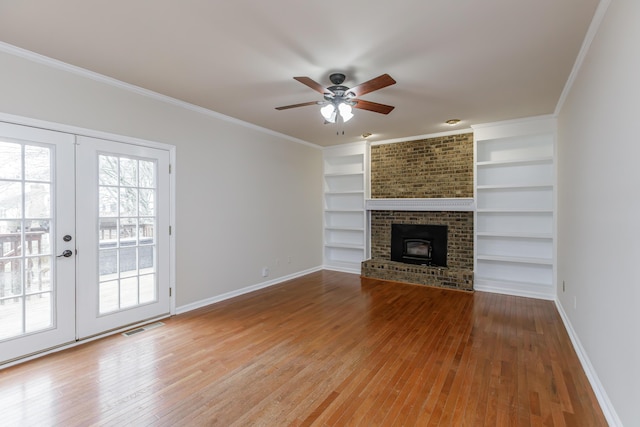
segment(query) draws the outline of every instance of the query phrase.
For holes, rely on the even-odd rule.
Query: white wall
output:
[[[612,0],[583,64],[559,113],[558,156],[558,298],[613,409],[624,426],[640,425],[640,244],[640,134],[637,129],[640,113],[640,24],[640,3],[636,0]],[[566,291],[562,292],[562,281],[566,281]]]
[[[25,117],[175,145],[177,153],[177,224],[177,307],[183,306],[310,269],[322,266],[322,151],[317,147],[292,141],[282,136],[186,108],[72,72],[18,56],[6,49],[0,52],[0,112]],[[261,271],[265,265],[272,271],[268,278],[262,278]]]

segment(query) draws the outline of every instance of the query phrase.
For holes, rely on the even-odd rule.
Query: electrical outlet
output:
[[[287,262],[289,265],[292,261],[292,256],[288,256],[287,258]]]
[[[562,291],[565,292],[565,282],[563,279],[562,284]]]
[[[574,309],[577,309],[577,296],[574,296]]]
[[[263,267],[262,272],[262,277],[268,277],[269,275],[269,268],[267,267]]]

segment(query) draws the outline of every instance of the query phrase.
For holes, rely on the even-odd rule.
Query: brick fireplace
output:
[[[368,202],[370,214],[370,232],[371,258],[363,262],[361,268],[362,276],[387,280],[466,290],[473,290],[473,133],[397,143],[371,146],[371,198]],[[422,224],[447,226],[448,234],[446,267],[411,264],[391,260],[391,224]]]

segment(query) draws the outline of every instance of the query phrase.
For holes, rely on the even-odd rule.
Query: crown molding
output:
[[[34,62],[83,77],[149,98],[201,114],[213,118],[231,123],[266,134],[318,149],[322,148],[321,146],[247,122],[174,98],[146,89],[76,66],[5,43],[0,41],[0,51],[9,54]]]
[[[612,0],[600,0],[593,18],[587,32],[573,67],[561,94],[555,109],[554,113],[555,117],[559,114],[574,83],[591,46],[592,43],[598,31],[610,4]]]

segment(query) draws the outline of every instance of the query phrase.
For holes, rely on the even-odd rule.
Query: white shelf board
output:
[[[325,193],[323,194],[330,195],[364,195],[364,191],[362,190],[348,190],[344,191],[325,191]]]
[[[363,176],[364,172],[362,171],[358,171],[356,172],[334,172],[324,173],[324,177],[331,177],[350,176],[354,176],[356,175]]]
[[[347,231],[360,232],[364,232],[366,228],[362,227],[358,227],[338,226],[324,226],[325,230]]]
[[[480,231],[476,232],[476,236],[481,237],[494,237],[513,238],[536,239],[553,239],[553,233],[537,233],[515,232],[498,232]]]
[[[495,185],[479,185],[475,187],[479,190],[499,190],[520,189],[549,189],[549,190],[553,189],[553,184],[547,184],[543,183],[541,184],[517,184]]]
[[[504,213],[525,214],[552,214],[554,210],[542,209],[517,209],[506,208],[502,209],[477,209],[476,211],[479,213]]]
[[[365,249],[364,245],[358,245],[339,243],[326,243],[323,245],[327,248],[336,248],[356,250],[361,251]]]
[[[515,165],[533,164],[546,163],[553,163],[553,157],[548,157],[540,157],[525,159],[500,160],[496,161],[480,161],[475,164],[479,167],[490,166]]]
[[[360,213],[364,213],[364,210],[362,209],[338,209],[332,208],[334,209],[325,209],[324,212],[326,213],[330,213],[334,212],[339,213],[343,212],[350,213],[355,213],[353,212]]]
[[[553,260],[545,258],[521,257],[501,256],[495,255],[491,255],[477,254],[476,257],[478,261],[487,261],[509,263],[529,264],[544,265],[553,265]]]

